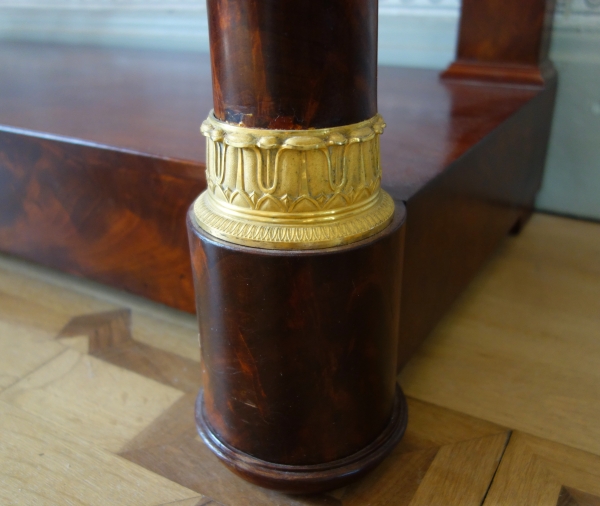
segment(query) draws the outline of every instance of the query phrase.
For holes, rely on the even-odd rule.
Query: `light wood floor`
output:
[[[409,505],[600,505],[600,225],[536,214],[520,236],[509,238],[398,378],[409,398],[409,426],[402,442],[385,462],[360,482],[326,495],[304,498],[282,495],[247,484],[224,469],[197,438],[193,420],[193,402],[199,383],[197,327],[194,318],[83,280],[79,280],[0,255],[0,505],[80,504],[115,505]]]

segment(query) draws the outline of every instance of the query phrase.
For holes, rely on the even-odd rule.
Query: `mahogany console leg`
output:
[[[402,436],[407,422],[406,403],[396,381],[405,209],[381,189],[380,138],[385,126],[376,104],[377,2],[370,0],[296,1],[208,0],[215,108],[200,128],[207,141],[207,188],[189,209],[188,223],[202,351],[203,391],[199,394],[196,411],[197,428],[209,448],[233,471],[256,484],[288,492],[310,493],[338,487],[370,470],[386,456]]]
[[[197,227],[193,213],[188,219],[202,348],[202,368],[204,391],[199,394],[196,412],[197,426],[204,441],[230,469],[256,484],[289,492],[313,492],[340,486],[370,470],[388,454],[404,432],[407,414],[404,398],[396,383],[396,364],[401,282],[401,260],[404,237],[404,211],[398,208],[391,225],[377,235],[351,245],[317,250],[287,251],[250,248],[219,240]]]

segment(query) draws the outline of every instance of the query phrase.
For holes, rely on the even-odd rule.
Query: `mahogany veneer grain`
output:
[[[376,438],[389,420],[396,390],[396,358],[404,237],[405,209],[398,205],[393,222],[379,234],[353,244],[320,250],[288,251],[249,248],[219,240],[199,228],[190,211],[188,223],[202,345],[202,365],[207,420],[225,441],[247,453],[271,462],[298,465],[307,465],[337,460],[358,451]]]
[[[212,58],[214,107],[217,118],[249,127],[277,129],[319,128],[352,124],[368,119],[377,113],[377,27],[378,19],[377,2],[370,0],[343,0],[284,2],[280,0],[209,0],[207,4]]]
[[[462,4],[457,52],[456,59],[443,74],[444,78],[464,80],[489,81],[535,85],[542,85],[553,78],[555,71],[548,59],[548,54],[556,0],[469,0],[462,0]]]
[[[0,89],[0,249],[49,266],[98,280],[191,312],[194,300],[185,231],[185,214],[188,206],[204,187],[204,146],[197,127],[211,106],[209,57],[198,53],[99,48],[3,42],[0,65],[4,69]],[[491,83],[474,86],[465,83],[440,81],[434,70],[379,68],[379,110],[389,124],[382,138],[383,185],[394,198],[407,204],[407,225],[399,363],[403,363],[508,231],[527,214],[541,180],[556,86],[554,77],[543,88],[497,86]]]

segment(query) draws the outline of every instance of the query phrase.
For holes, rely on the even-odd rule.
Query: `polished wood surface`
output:
[[[443,174],[431,181],[406,201],[408,219],[399,346],[399,367],[404,364],[479,270],[494,252],[506,234],[514,227],[522,227],[533,207],[533,199],[540,186],[549,137],[556,86],[555,82],[507,119],[490,135],[448,168]],[[465,105],[459,94],[454,107],[460,112]]]
[[[200,123],[212,106],[209,56],[202,53],[101,48],[62,45],[3,42],[0,63],[7,71],[0,80],[0,133],[22,128],[22,135],[59,137],[68,144],[56,146],[56,150],[68,157],[72,144],[97,145],[119,152],[125,150],[149,156],[193,163],[197,167],[193,172],[200,179],[204,170],[205,143],[199,132]],[[380,67],[378,83],[379,110],[388,124],[381,140],[384,185],[404,201],[411,197],[541,92],[517,87],[509,89],[490,85],[478,87],[457,83],[440,82],[436,70]]]
[[[190,312],[195,311],[184,215],[189,204],[204,188],[204,144],[198,132],[199,123],[211,106],[209,57],[203,54],[14,43],[3,43],[0,65],[7,70],[0,82],[0,249],[46,265],[104,282]],[[379,109],[388,125],[381,141],[384,189],[408,208],[400,363],[404,363],[509,230],[529,212],[541,179],[555,94],[555,81],[548,81],[544,89],[440,81],[435,71],[384,67],[379,69]]]
[[[279,0],[209,0],[207,4],[208,12],[213,82],[214,110],[218,119],[250,127],[277,129],[301,129],[330,127],[358,123],[377,114],[377,28],[378,16],[376,0],[305,0],[298,2],[283,2]]]
[[[554,74],[554,70],[548,59],[548,55],[555,4],[556,0],[530,0],[526,2],[519,0],[462,0],[462,4],[456,60],[443,75],[447,79],[469,79],[538,85],[542,85]]]
[[[311,498],[285,495],[248,484],[225,469],[196,435],[193,417],[194,394],[201,383],[196,320],[191,316],[96,284],[0,255],[0,500],[3,504],[168,505],[189,506],[212,505],[457,505],[538,504],[552,506],[597,505],[600,495],[600,440],[598,375],[600,312],[600,225],[536,214],[520,236],[509,238],[400,377],[400,383],[409,393],[410,420],[404,438],[382,465],[353,485]]]
[[[112,150],[125,150],[155,157],[200,162],[204,160],[205,144],[199,133],[199,125],[212,107],[210,62],[207,54],[194,52],[107,48],[61,44],[47,44],[1,41],[0,62],[4,71],[0,80],[0,124],[3,130],[12,127],[24,129],[35,136],[63,137],[65,141],[108,147]]]
[[[403,396],[396,392],[397,342],[400,320],[401,258],[404,247],[405,209],[399,206],[392,224],[383,231],[362,241],[339,247],[300,252],[249,248],[219,240],[199,228],[191,210],[188,221],[202,354],[203,393],[196,412],[201,435],[214,443],[211,447],[229,467],[256,483],[291,492],[311,492],[338,487],[370,470],[392,450],[404,431],[406,420]],[[236,451],[272,464],[272,473],[260,473],[260,462],[244,464],[234,457]],[[232,447],[220,449],[221,442]],[[358,451],[369,452],[359,458]]]
[[[173,225],[186,213],[188,205],[205,185],[203,172],[193,163],[117,151],[97,146],[48,139],[12,132],[3,132],[0,136],[0,150],[2,157],[0,175],[0,241],[3,250],[76,274],[86,275],[93,273],[92,277],[172,306],[193,311],[193,291],[185,227]]]
[[[531,0],[524,2],[517,0],[462,0],[460,31],[457,53],[458,59],[473,60],[484,62],[502,62],[525,65],[535,65],[547,60],[555,0]]]
[[[319,170],[306,172],[314,159],[296,150],[297,169],[289,159],[280,160],[281,149],[272,155],[251,147],[246,154],[258,160],[258,174],[251,175],[243,151],[238,151],[234,162],[225,156],[215,163],[216,152],[230,153],[227,144],[234,146],[249,132],[237,132],[212,150],[207,165],[208,193],[237,174],[237,188],[244,196],[255,186],[250,196],[262,211],[252,210],[263,236],[267,222],[283,221],[278,203],[259,181],[274,162],[276,197],[298,203],[286,216],[287,226],[278,230],[287,237],[303,224],[317,221],[316,208],[332,224],[339,213],[349,216],[338,228],[351,228],[354,223],[371,220],[366,240],[352,242],[328,237],[331,247],[302,251],[277,249],[269,239],[246,247],[218,239],[215,229],[199,216],[195,203],[187,215],[202,360],[203,387],[196,402],[195,417],[200,436],[213,453],[236,474],[254,484],[289,493],[315,494],[350,484],[376,467],[393,449],[405,432],[407,421],[406,399],[396,382],[406,207],[387,198],[389,211],[375,231],[375,204],[362,214],[349,215],[355,207],[371,205],[355,195],[377,196],[380,189],[379,135],[385,125],[353,130],[342,143],[362,142],[361,131],[375,137],[373,147],[358,147],[356,162],[345,148],[336,155],[344,158],[337,168],[330,147],[313,152],[327,160]],[[348,0],[285,2],[278,0],[207,0],[214,111],[217,120],[244,127],[260,128],[271,146],[273,130],[303,130],[353,125],[373,118],[377,113],[377,0]],[[220,202],[227,207],[242,205],[227,215],[238,229],[247,227],[251,216],[236,218],[251,202],[247,197],[245,202]],[[346,207],[338,208],[322,195],[334,190],[335,174],[342,170],[340,196]],[[208,173],[226,171],[225,177],[209,178]],[[209,135],[223,137],[223,130],[211,128]],[[302,207],[303,198],[316,199],[309,207]],[[325,144],[317,137],[320,148],[333,143],[334,133]],[[220,186],[218,194],[237,194]],[[361,173],[362,177],[352,177],[352,165]],[[228,172],[232,162],[238,168],[230,176]],[[316,187],[315,179],[330,181]],[[305,151],[306,142],[294,146]],[[314,145],[316,138],[303,138]]]

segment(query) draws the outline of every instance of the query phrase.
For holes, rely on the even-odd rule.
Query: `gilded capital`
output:
[[[380,114],[361,123],[330,128],[303,130],[275,130],[247,128],[218,121],[211,112],[200,128],[207,141],[206,177],[207,188],[194,203],[194,213],[199,226],[216,237],[238,244],[269,249],[311,249],[337,246],[361,240],[382,230],[391,221],[394,211],[393,199],[380,188],[381,176],[379,138],[386,126]]]

